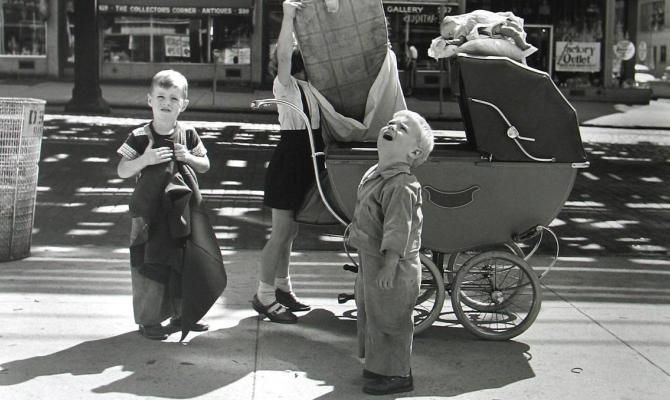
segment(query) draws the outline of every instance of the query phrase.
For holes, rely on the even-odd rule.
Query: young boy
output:
[[[117,152],[121,157],[117,170],[121,178],[139,177],[129,206],[132,216],[131,249],[131,271],[134,317],[142,335],[148,339],[163,340],[168,337],[168,332],[181,329],[181,313],[179,299],[180,275],[184,260],[185,234],[179,223],[188,213],[191,196],[199,196],[196,180],[180,176],[178,183],[174,178],[181,169],[178,165],[182,163],[199,173],[207,172],[210,166],[206,150],[196,131],[179,123],[176,119],[187,107],[188,82],[182,74],[173,70],[165,70],[157,73],[153,78],[147,100],[154,118],[148,125],[134,129]],[[164,196],[168,182],[175,190],[171,191],[171,198],[182,199],[182,214],[177,216],[177,224],[174,218],[175,204],[165,205]],[[196,323],[189,327],[191,331],[204,331],[208,329],[207,325]],[[161,324],[167,317],[172,317],[167,331]]]
[[[421,245],[422,213],[421,186],[411,171],[426,160],[433,147],[432,131],[423,117],[412,111],[403,110],[395,113],[390,122],[381,129],[377,142],[378,163],[366,172],[358,187],[357,202],[350,230],[349,243],[359,251],[360,267],[356,283],[357,323],[359,343],[359,355],[365,358],[363,377],[370,379],[363,387],[363,392],[376,395],[413,391],[413,381],[410,362],[414,329],[413,310],[419,291],[421,271],[419,252]]]

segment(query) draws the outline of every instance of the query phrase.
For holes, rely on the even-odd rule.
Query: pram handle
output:
[[[325,156],[325,152],[316,152],[311,122],[305,113],[298,107],[296,105],[285,100],[271,98],[269,99],[253,100],[250,105],[252,109],[259,109],[266,105],[275,104],[281,104],[290,108],[300,116],[307,128],[310,146],[312,161],[312,165],[314,173],[316,185],[321,199],[327,209],[343,226],[347,226],[349,224],[341,217],[340,217],[330,204],[323,191],[319,177],[320,176],[316,159],[319,156]]]

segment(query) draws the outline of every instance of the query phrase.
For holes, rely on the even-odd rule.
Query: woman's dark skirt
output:
[[[274,152],[266,172],[264,199],[264,204],[269,207],[277,209],[297,211],[303,203],[305,196],[315,181],[308,135],[307,130],[282,130],[280,140]],[[316,152],[323,151],[324,146],[320,130],[313,130]],[[319,156],[319,170],[323,169],[323,158]]]

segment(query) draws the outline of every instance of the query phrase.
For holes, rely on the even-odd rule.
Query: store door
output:
[[[547,72],[551,77],[553,70],[552,71],[553,63],[553,25],[526,24],[524,28],[527,34],[526,41],[534,46],[539,50],[525,59],[528,65],[532,67]]]

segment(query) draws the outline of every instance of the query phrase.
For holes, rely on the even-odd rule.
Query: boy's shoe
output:
[[[168,335],[160,324],[154,325],[139,325],[139,330],[142,335],[146,338],[152,340],[164,340],[168,338]]]
[[[263,305],[255,294],[251,302],[254,309],[256,311],[260,314],[265,316],[273,322],[287,324],[295,324],[298,320],[297,316],[285,307],[277,302],[273,302],[273,303],[267,306]]]
[[[284,306],[293,312],[300,311],[309,311],[312,307],[299,301],[293,292],[286,292],[280,289],[276,289],[275,294],[277,302]]]
[[[190,331],[197,332],[202,332],[207,331],[209,330],[209,326],[207,324],[199,323],[195,323],[191,325]],[[182,328],[181,318],[171,318],[170,321],[170,327],[176,329],[180,331]]]
[[[413,379],[411,375],[406,377],[394,376],[386,376],[367,383],[363,386],[362,392],[373,395],[381,395],[406,392],[414,390],[413,385]]]

